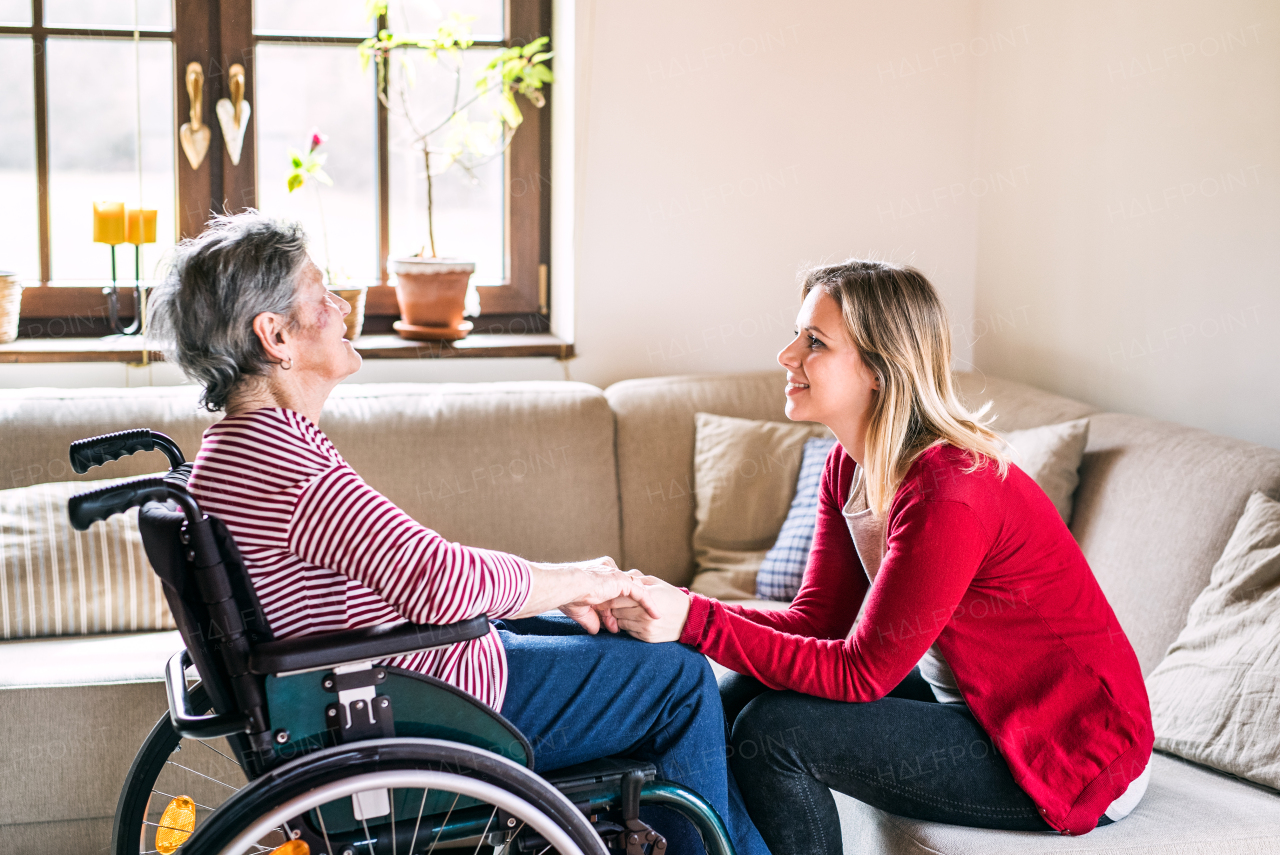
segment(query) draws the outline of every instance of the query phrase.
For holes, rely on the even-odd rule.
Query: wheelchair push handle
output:
[[[94,522],[104,520],[116,514],[151,501],[162,502],[170,498],[177,498],[175,488],[162,477],[146,476],[73,496],[68,500],[68,513],[73,527],[81,531],[87,530]]]
[[[136,429],[117,432],[76,441],[70,444],[70,460],[73,470],[79,474],[84,474],[91,468],[143,451],[160,450],[165,454],[172,469],[186,463],[182,451],[174,441],[165,434],[147,429]]]

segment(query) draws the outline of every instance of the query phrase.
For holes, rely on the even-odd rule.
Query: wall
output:
[[[985,197],[978,217],[977,316],[996,320],[975,347],[978,367],[1111,409],[1162,418],[1280,448],[1280,288],[1280,184],[1280,4],[1257,0],[1040,3],[982,0],[979,32],[1025,28],[1032,48],[998,54],[979,69],[976,130],[983,172],[1025,163],[1030,182],[1024,189]]]
[[[591,4],[588,89],[579,92],[582,116],[578,179],[582,210],[576,283],[577,378],[604,385],[628,377],[695,372],[728,372],[773,367],[776,353],[790,337],[798,302],[796,275],[800,267],[866,254],[913,262],[930,274],[961,324],[971,318],[975,261],[976,201],[966,194],[934,200],[933,190],[972,179],[973,61],[963,53],[951,60],[949,46],[974,26],[973,7],[967,3],[798,2],[794,3],[660,0],[645,4],[610,1]],[[908,73],[921,56],[940,46],[948,58],[932,73]]]
[[[1280,358],[1276,176],[1280,168],[1280,6],[1267,0],[1035,3],[1028,0],[793,2],[555,0],[559,82],[553,119],[553,291],[556,331],[578,346],[567,374],[600,385],[635,376],[768,369],[792,328],[799,268],[856,254],[913,262],[931,276],[951,310],[958,362],[1122,411],[1169,419],[1280,447]],[[566,367],[546,360],[368,362],[355,381],[562,379]],[[0,366],[0,385],[137,385],[148,375],[119,366]],[[151,382],[176,382],[172,369],[156,368]]]

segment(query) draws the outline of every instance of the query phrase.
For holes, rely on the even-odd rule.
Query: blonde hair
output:
[[[965,472],[969,474],[993,460],[1002,479],[1007,475],[1009,460],[1003,440],[988,427],[994,416],[984,419],[991,401],[973,413],[960,402],[952,382],[950,333],[945,308],[930,282],[916,269],[883,262],[850,259],[840,264],[814,268],[805,275],[801,291],[805,297],[816,287],[834,299],[840,309],[848,336],[879,383],[879,392],[874,396],[866,439],[863,466],[869,506],[874,514],[883,516],[911,465],[927,448],[944,443],[968,451],[972,464]]]

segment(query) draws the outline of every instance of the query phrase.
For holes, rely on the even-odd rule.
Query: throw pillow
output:
[[[167,629],[176,628],[159,581],[146,558],[138,529],[136,508],[96,524],[83,533],[71,527],[66,508],[70,496],[127,479],[113,479],[88,482],[58,482],[0,491],[0,637],[8,639]]]
[[[806,567],[815,529],[821,480],[828,454],[837,441],[833,438],[815,437],[806,440],[794,498],[775,542],[766,555],[757,575],[757,596],[762,599],[791,601],[797,593]]]
[[[722,599],[752,599],[756,593],[756,573],[779,532],[791,505],[806,440],[815,435],[830,435],[824,426],[807,423],[758,421],[697,412],[694,464],[695,518],[693,550],[697,571],[691,590]]]
[[[1070,524],[1073,508],[1074,494],[1079,482],[1078,472],[1088,438],[1089,419],[1080,419],[1072,421],[1000,434],[1011,448],[1013,461],[1036,482],[1051,500],[1065,523]]]
[[[1157,748],[1273,788],[1280,788],[1280,688],[1280,550],[1280,503],[1256,491],[1251,497],[1211,575],[1210,582],[1190,608],[1187,625],[1147,680]]]

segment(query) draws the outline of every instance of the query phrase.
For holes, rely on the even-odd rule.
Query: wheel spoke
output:
[[[495,855],[509,855],[510,849],[516,839],[527,823],[522,821],[520,825],[505,844],[504,844],[500,853],[495,853]]]
[[[191,773],[219,784],[235,791],[239,791],[239,788],[213,777],[189,768],[170,760],[166,760],[166,765],[172,765]]]
[[[498,810],[497,806],[495,806],[486,824],[486,826],[480,837],[475,850],[473,851],[473,855],[478,855],[480,848],[484,843],[490,827]]]
[[[364,818],[361,818],[361,822],[365,835],[365,842],[369,849],[370,855],[377,855],[373,847],[373,841],[366,822]]]
[[[460,797],[460,794],[455,794],[455,798],[448,812],[426,855],[432,855],[434,852],[442,834]]]
[[[197,740],[198,744],[202,745],[235,765],[239,768],[239,763],[235,760],[224,753],[215,748],[207,742],[202,740]]]
[[[328,836],[326,827],[323,819],[322,806],[317,806],[316,810],[325,842],[327,853],[327,855],[333,855],[331,843]]]
[[[424,787],[422,800],[419,809],[409,851],[409,855],[413,855],[413,850],[416,845],[416,839],[418,834],[427,796],[430,790]]]
[[[158,790],[153,788],[152,792],[170,799],[177,797],[175,796]],[[193,802],[198,807],[211,811],[216,810],[216,808],[198,803],[193,801]]]

